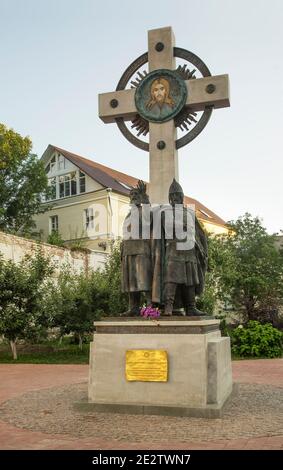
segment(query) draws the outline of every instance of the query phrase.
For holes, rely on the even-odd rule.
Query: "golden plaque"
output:
[[[133,381],[166,382],[168,379],[168,366],[167,351],[163,350],[127,350],[126,353],[126,379],[129,381]]]

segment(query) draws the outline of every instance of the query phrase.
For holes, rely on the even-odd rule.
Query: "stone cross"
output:
[[[168,203],[168,191],[174,177],[178,182],[178,154],[175,146],[176,134],[174,119],[161,123],[149,122],[149,145],[150,161],[149,165],[150,183],[149,188],[150,202],[160,204]],[[228,75],[217,75],[185,81],[188,93],[186,104],[194,111],[203,111],[207,105],[217,108],[229,106],[229,90]],[[148,54],[149,72],[160,69],[176,70],[174,51],[174,35],[171,27],[166,27],[148,31]],[[99,95],[99,117],[106,123],[113,123],[117,117],[122,117],[126,120],[132,120],[138,112],[135,103],[135,89],[128,89]],[[110,105],[113,100],[119,104],[114,108]],[[159,142],[164,142],[166,147],[160,148]],[[213,89],[213,93],[209,92],[208,84]]]

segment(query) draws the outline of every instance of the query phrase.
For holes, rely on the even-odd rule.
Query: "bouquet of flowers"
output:
[[[140,309],[140,315],[144,317],[145,318],[157,318],[160,316],[160,312],[158,308],[154,307],[150,306],[145,306]]]

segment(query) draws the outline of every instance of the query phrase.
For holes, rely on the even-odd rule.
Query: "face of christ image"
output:
[[[151,85],[150,94],[151,92],[151,97],[148,103],[147,102],[147,107],[150,111],[155,105],[158,105],[161,109],[165,104],[170,107],[168,108],[173,108],[174,104],[175,105],[174,101],[170,95],[170,85],[168,80],[164,78],[161,77],[153,81]]]

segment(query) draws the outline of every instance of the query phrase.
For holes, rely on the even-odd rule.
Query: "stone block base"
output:
[[[230,338],[221,337],[219,329],[219,320],[199,318],[195,319],[175,317],[169,320],[165,317],[157,320],[139,319],[130,318],[126,319],[113,318],[102,321],[96,323],[96,331],[90,351],[90,361],[88,399],[88,406],[97,411],[106,412],[140,414],[157,414],[181,416],[194,416],[212,418],[221,417],[221,410],[232,390],[231,356],[230,351]],[[126,351],[135,349],[166,350],[168,357],[168,382],[159,382],[127,381],[125,371]]]

